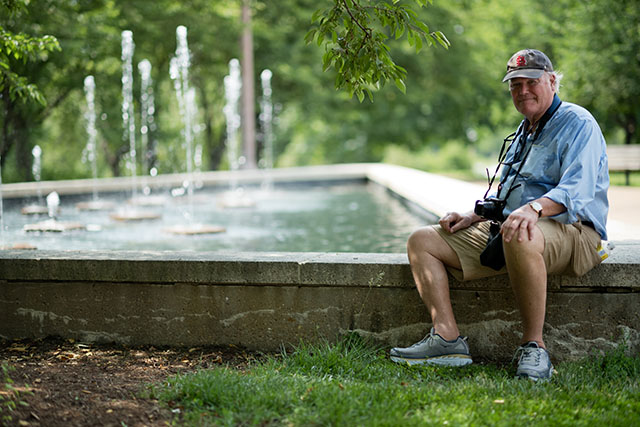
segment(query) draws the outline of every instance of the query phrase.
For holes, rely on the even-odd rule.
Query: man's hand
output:
[[[526,239],[533,240],[535,227],[538,220],[538,214],[527,204],[526,204],[511,213],[504,222],[501,229],[505,242],[510,242],[516,235],[520,243]]]
[[[454,233],[460,230],[468,227],[479,220],[481,219],[476,215],[474,213],[460,214],[456,212],[449,212],[442,217],[439,221],[440,226],[445,230],[450,233]]]

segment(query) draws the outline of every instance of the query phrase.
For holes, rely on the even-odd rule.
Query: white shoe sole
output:
[[[542,381],[549,381],[552,377],[554,372],[554,368],[552,365],[549,371],[548,370],[547,376],[543,377],[538,377],[529,375],[525,373],[516,374],[516,378],[519,379],[521,378],[528,379],[535,382]]]
[[[442,356],[430,358],[417,359],[405,358],[398,356],[390,356],[391,360],[397,363],[406,364],[411,366],[424,364],[440,366],[448,366],[459,367],[468,365],[472,363],[472,359],[471,356],[463,355],[445,355],[447,356]]]

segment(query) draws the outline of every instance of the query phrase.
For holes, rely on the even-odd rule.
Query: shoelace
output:
[[[421,345],[426,342],[427,343],[428,343],[434,338],[430,335],[432,334],[429,334],[426,336],[421,340],[415,343],[408,348],[413,348]]]
[[[533,362],[536,366],[540,363],[541,351],[534,351],[540,348],[523,347],[519,347],[514,356],[512,361],[518,358],[518,363],[529,363]]]

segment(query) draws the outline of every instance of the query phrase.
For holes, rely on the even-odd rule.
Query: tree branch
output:
[[[371,30],[370,29],[363,26],[361,24],[353,15],[347,4],[346,0],[343,0],[344,7],[351,18],[353,22],[355,22],[358,27],[360,27],[365,34],[366,38],[371,36],[370,32]]]

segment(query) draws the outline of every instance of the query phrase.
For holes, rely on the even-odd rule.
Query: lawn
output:
[[[626,186],[626,177],[624,172],[610,172],[610,185]],[[640,172],[634,171],[629,173],[629,182],[630,186],[636,187],[640,186]]]
[[[461,368],[409,367],[390,362],[385,351],[352,336],[338,343],[312,346],[302,344],[292,351],[267,358],[243,370],[221,367],[173,377],[163,384],[150,387],[149,395],[168,404],[177,416],[176,422],[194,425],[404,425],[614,425],[627,426],[640,424],[640,357],[626,355],[623,347],[604,355],[590,357],[580,361],[559,363],[552,381],[540,383],[514,378],[515,366],[480,363]]]

